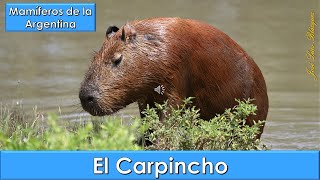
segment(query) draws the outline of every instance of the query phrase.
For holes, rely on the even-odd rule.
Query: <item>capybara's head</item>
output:
[[[104,42],[99,52],[96,52],[92,60],[89,68],[81,85],[79,96],[83,109],[93,115],[98,116],[108,115],[113,113],[133,102],[137,101],[140,97],[140,95],[146,93],[147,89],[152,89],[154,85],[152,70],[150,67],[150,58],[147,52],[153,50],[148,47],[148,38],[144,35],[139,35],[134,27],[128,24],[120,28],[111,25],[107,30]]]

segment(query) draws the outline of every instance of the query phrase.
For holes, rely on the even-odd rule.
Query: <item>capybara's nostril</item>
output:
[[[93,95],[85,93],[80,93],[79,96],[81,103],[84,104],[93,103],[95,99],[95,97]]]
[[[105,115],[101,109],[100,110],[99,101],[100,96],[99,92],[96,87],[90,86],[82,86],[79,93],[79,98],[81,102],[81,104],[84,110],[88,112],[92,115],[96,116],[100,116]]]
[[[79,94],[79,98],[82,104],[83,105],[87,105],[95,103],[96,99],[97,99],[96,95],[97,93],[95,91],[81,90]]]
[[[87,102],[90,103],[92,103],[94,101],[94,97],[91,95],[90,94],[87,98]]]

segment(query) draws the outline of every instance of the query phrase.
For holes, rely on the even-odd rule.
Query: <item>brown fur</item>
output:
[[[223,113],[225,109],[236,105],[235,99],[254,98],[254,103],[259,107],[256,115],[247,119],[247,124],[252,125],[254,120],[265,120],[268,112],[268,99],[266,85],[262,73],[251,57],[235,42],[227,35],[221,31],[207,24],[193,20],[177,18],[156,18],[130,22],[125,25],[115,32],[108,32],[102,47],[96,54],[82,84],[79,95],[84,109],[93,115],[108,115],[120,109],[133,102],[138,102],[141,112],[148,104],[152,106],[156,103],[161,103],[168,99],[170,105],[178,105],[185,97],[195,97],[194,103],[200,110],[201,118],[208,120],[218,113]],[[165,89],[164,95],[157,94],[153,89],[159,85],[163,85]],[[117,66],[113,63],[115,56],[120,57],[122,54],[122,60]],[[88,94],[93,97],[89,103],[86,99]]]

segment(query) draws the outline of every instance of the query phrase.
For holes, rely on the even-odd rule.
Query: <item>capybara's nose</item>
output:
[[[86,106],[90,105],[89,106],[94,104],[94,102],[95,104],[98,97],[98,94],[96,90],[95,89],[91,89],[85,88],[83,89],[81,89],[79,93],[79,98],[81,102],[82,105]]]
[[[92,94],[80,93],[79,96],[81,103],[86,104],[92,104],[94,102],[95,98]]]

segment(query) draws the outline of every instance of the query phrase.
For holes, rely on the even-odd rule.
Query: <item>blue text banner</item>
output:
[[[95,3],[6,3],[5,10],[5,31],[8,32],[94,32],[96,29],[96,12]]]
[[[314,180],[319,179],[319,151],[1,151],[1,179],[70,179],[230,179],[295,179]]]

